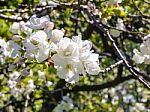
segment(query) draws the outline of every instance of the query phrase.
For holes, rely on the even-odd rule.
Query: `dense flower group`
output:
[[[87,73],[93,75],[97,75],[100,71],[98,58],[98,54],[92,53],[94,52],[90,49],[92,48],[92,44],[90,41],[86,40],[82,40],[82,39],[81,35],[75,36],[72,37],[72,39],[65,37],[64,36],[64,30],[54,29],[54,23],[50,21],[49,17],[48,16],[44,16],[40,18],[39,18],[34,15],[33,15],[28,22],[22,22],[16,23],[16,22],[11,26],[10,31],[15,34],[14,35],[11,40],[7,41],[6,43],[4,39],[0,39],[0,52],[2,52],[5,57],[21,58],[25,58],[29,61],[35,60],[39,63],[43,62],[49,58],[51,58],[57,71],[58,76],[63,79],[70,83],[74,83],[78,81],[79,79],[79,74],[83,74],[84,75]],[[21,41],[24,44],[20,44]]]
[[[136,63],[143,63],[144,62],[146,64],[150,64],[150,43],[149,45],[150,41],[150,37],[149,39],[150,35],[148,35],[146,36],[145,37],[143,42],[140,46],[140,51],[139,51],[136,49],[133,50],[134,54],[133,59]]]
[[[18,97],[22,94],[26,95],[27,94],[32,93],[30,92],[34,91],[35,85],[34,86],[34,81],[31,79],[27,81],[27,85],[25,87],[22,83],[22,86],[19,82],[18,84],[21,75],[25,75],[24,74],[22,71],[21,73],[16,71],[12,72],[14,73],[9,74],[8,86],[9,86],[11,93],[14,97]]]

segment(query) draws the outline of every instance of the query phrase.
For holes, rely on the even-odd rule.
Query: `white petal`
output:
[[[39,44],[40,43],[41,43],[47,39],[47,34],[43,31],[39,30],[41,31],[34,32],[36,33],[31,34],[30,38],[30,42],[35,45]]]
[[[56,43],[60,42],[60,41],[63,37],[64,36],[64,32],[61,30],[55,29],[51,31],[48,35],[48,37],[52,42]]]
[[[29,35],[32,33],[32,29],[26,26],[28,24],[22,21],[18,24],[20,25],[20,30],[26,34]]]
[[[10,28],[10,31],[15,34],[19,34],[18,33],[20,29],[20,27],[19,23],[15,22],[14,22]]]
[[[48,21],[49,21],[49,17],[48,16],[44,16],[40,18],[37,18],[36,15],[33,15],[30,19],[30,23],[26,25],[32,29],[43,29]]]
[[[141,53],[136,49],[135,48],[133,52],[134,52],[133,60],[137,63],[143,63],[145,59],[145,57],[139,54]]]
[[[100,68],[98,64],[99,63],[94,62],[90,62],[88,63],[89,62],[85,63],[85,66],[87,73],[92,75],[96,75],[100,72]]]
[[[39,62],[41,62],[47,59],[49,55],[49,46],[47,41],[44,42],[40,45],[39,50],[35,57],[37,58],[35,59]]]

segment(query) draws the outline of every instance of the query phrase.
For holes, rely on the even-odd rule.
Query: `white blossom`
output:
[[[46,84],[47,87],[51,86],[53,83],[51,81],[47,81]]]
[[[26,48],[26,57],[31,58],[29,59],[37,58],[35,59],[39,62],[41,62],[47,59],[49,55],[50,46],[47,40],[47,34],[43,31],[38,31],[34,33],[30,36],[30,37],[25,40],[24,45]]]
[[[34,82],[31,78],[28,82],[28,83],[26,87],[25,94],[30,94],[33,90],[34,92],[34,90],[36,86],[35,87]]]
[[[23,44],[25,47],[26,52],[25,53],[25,57],[27,57],[30,61],[30,59],[34,59],[35,55],[36,53],[37,55],[38,49],[35,45],[33,45],[30,40],[30,39],[27,38],[24,42]]]
[[[145,111],[146,110],[145,106],[141,103],[136,103],[136,108],[141,111]]]
[[[18,55],[18,57],[22,54],[20,52],[21,48],[18,44],[11,40],[10,40],[7,42],[6,43],[4,39],[0,39],[0,43],[1,49],[0,47],[0,52],[2,52],[4,56],[9,57],[16,58]]]
[[[82,40],[82,39],[81,35],[75,36],[72,37],[72,39],[65,37],[64,36],[64,32],[63,30],[53,29],[54,27],[54,23],[50,21],[49,17],[48,16],[44,16],[39,18],[35,15],[33,15],[28,22],[24,22],[14,23],[10,29],[15,35],[13,36],[11,41],[5,42],[5,41],[1,39],[0,42],[0,46],[2,46],[1,50],[0,51],[4,52],[5,57],[6,56],[13,57],[21,56],[20,50],[25,50],[23,57],[27,58],[28,62],[30,60],[35,60],[40,63],[51,57],[51,58],[54,63],[54,67],[57,69],[57,73],[59,77],[70,83],[74,83],[78,81],[79,79],[79,75],[81,74],[85,75],[87,73],[92,75],[96,75],[100,72],[98,54],[93,53],[92,48],[92,44],[90,41],[86,40]],[[13,41],[18,41],[23,40],[23,37],[19,36],[20,32],[24,32],[25,33],[27,37],[24,41],[23,44],[23,48],[21,49],[21,47]],[[38,71],[39,77],[44,80],[45,80],[45,76],[44,72],[42,72]],[[23,74],[31,74],[26,70],[25,69],[20,73]],[[117,23],[121,24],[121,20]]]
[[[7,46],[6,50],[12,54],[10,54],[12,58],[13,56],[14,58],[18,56],[19,57],[21,55],[20,50],[21,50],[21,46],[20,46],[16,43],[10,40],[10,41],[7,42]]]
[[[15,34],[18,34],[20,30],[20,26],[18,22],[14,22],[10,28],[10,31]]]
[[[134,54],[133,59],[136,63],[140,63],[139,64],[144,62],[145,58],[145,57],[142,56],[140,52],[136,49],[133,50]]]
[[[1,81],[4,77],[4,74],[0,74],[0,79]]]
[[[7,47],[7,44],[4,39],[0,39],[0,52],[4,52]]]
[[[54,25],[51,21],[50,23],[50,20],[48,16],[44,16],[40,18],[36,17],[36,15],[33,15],[30,19],[28,24],[27,25],[29,28],[37,30],[37,29],[41,29],[46,28],[46,30],[50,29],[49,30],[53,29]]]
[[[125,30],[125,26],[122,19],[120,18],[118,18],[117,21],[116,28],[121,30]]]
[[[64,112],[64,109],[63,109],[61,104],[59,104],[54,108],[53,112]]]
[[[39,70],[38,69],[38,74],[41,79],[44,80],[45,80],[45,72],[43,72]]]
[[[28,23],[26,21],[26,23],[23,21],[22,21],[19,23],[20,27],[20,31],[25,33],[26,35],[30,35],[32,33],[32,29],[28,27],[27,26]]]
[[[79,36],[73,36],[72,40],[76,43],[78,44],[79,50],[79,57],[81,61],[86,61],[86,59],[90,56],[91,52],[92,44],[91,42],[87,40],[83,41],[81,35],[77,35]]]
[[[49,31],[48,37],[52,42],[56,44],[57,42],[58,44],[63,37],[64,36],[64,32],[61,30],[56,29],[52,30],[50,33]]]
[[[75,36],[73,37],[73,41],[77,43],[79,47],[79,57],[82,62],[84,67],[85,67],[87,73],[93,75],[97,75],[100,71],[98,58],[98,54],[92,53],[94,51],[91,51],[92,45],[92,43],[90,41],[86,40],[84,41],[82,40],[80,34],[79,36]]]
[[[99,63],[98,58],[98,54],[93,53],[91,54],[90,54],[89,58],[86,59],[88,60],[84,62],[85,67],[87,72],[88,73],[92,75],[97,75],[100,71]]]
[[[14,22],[10,28],[10,31],[14,34],[20,34],[20,32],[24,32],[25,34],[30,35],[32,33],[32,29],[31,29],[25,25],[28,24],[22,21],[20,22]]]
[[[0,52],[0,60],[1,64],[5,64],[6,63],[5,60],[5,56],[3,55],[1,55],[1,50]]]
[[[54,23],[49,21],[50,22],[46,22],[44,27],[44,31],[48,33],[50,31],[54,28]]]
[[[71,99],[67,96],[63,96],[63,98],[61,102],[54,108],[53,112],[61,112],[66,111],[67,112],[72,109],[74,108],[73,102],[72,99]]]
[[[84,69],[81,62],[79,60],[73,59],[69,59],[61,56],[57,54],[54,54],[52,58],[52,59],[54,62],[54,66],[57,70],[57,74],[60,78],[64,79],[68,82],[70,83],[74,83],[78,81],[79,79],[79,74],[82,73],[83,69]]]
[[[37,45],[37,44],[41,43],[47,39],[47,34],[43,31],[42,30],[32,33],[32,35],[30,37],[30,41],[33,45]]]
[[[60,41],[58,45],[57,54],[54,54],[52,57],[53,62],[54,60],[54,65],[57,70],[57,73],[60,78],[64,79],[68,82],[70,83],[74,83],[78,81],[79,80],[79,76],[80,72],[82,74],[84,70],[84,68],[81,61],[80,62],[79,55],[79,49],[78,44],[74,42],[70,39],[65,37],[66,38],[64,38]]]
[[[150,46],[149,42],[150,44],[150,40],[148,37],[147,40],[143,41],[143,42],[140,46],[140,51],[139,51],[136,49],[133,50],[134,54],[133,56],[133,60],[137,63],[143,63],[144,62],[146,64],[150,64]]]
[[[20,72],[14,71],[16,72],[14,72],[10,74],[9,75],[8,85],[10,89],[11,93],[14,97],[17,97],[24,92],[24,88],[20,88],[22,87],[19,88],[17,85],[17,81],[16,81],[19,77],[21,75]]]
[[[54,66],[57,70],[57,73],[60,78],[64,79],[68,82],[70,83],[74,83],[78,81],[79,79],[79,74],[81,74],[85,75],[86,71],[89,74],[93,75],[97,75],[99,72],[100,71],[98,58],[98,54],[92,53],[94,51],[91,51],[92,46],[91,42],[86,40],[84,41],[82,40],[80,34],[79,36],[75,36],[71,39],[64,37],[66,38],[61,39],[58,45],[57,53],[52,56],[52,60],[54,61]]]
[[[144,40],[148,40],[146,39],[150,38],[150,34],[146,35],[143,39]]]
[[[125,95],[127,96],[123,96],[123,101],[127,103],[131,102],[135,102],[135,99],[133,95],[129,94]]]
[[[43,6],[47,5],[47,0],[40,0],[39,4]]]
[[[20,73],[16,71],[12,72],[14,73],[9,74],[9,79],[12,80],[16,80],[20,75]]]
[[[64,38],[58,43],[58,47],[57,51],[58,55],[62,56],[63,57],[72,59],[77,58],[78,60],[79,56],[79,51],[78,44],[77,44],[70,39],[66,37]]]
[[[45,41],[41,44],[39,44],[39,48],[37,54],[35,54],[35,57],[38,62],[41,62],[45,60],[49,57],[50,47],[49,43],[46,41]]]

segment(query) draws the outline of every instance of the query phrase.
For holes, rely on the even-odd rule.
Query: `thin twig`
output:
[[[94,24],[98,29],[104,33],[105,33],[105,34],[107,38],[111,43],[114,50],[115,50],[115,54],[117,55],[119,59],[123,60],[124,63],[128,70],[136,77],[137,77],[138,80],[142,83],[149,89],[150,89],[150,84],[146,81],[145,80],[145,79],[137,74],[133,71],[132,67],[122,54],[118,48],[114,40],[111,36],[108,30],[104,28],[103,24],[99,24],[93,15],[88,9],[83,7],[82,10],[83,10],[88,14],[89,18],[93,20]]]
[[[100,73],[105,73],[110,71],[116,67],[123,63],[123,60],[121,60],[117,62],[116,63],[111,65],[111,66],[104,69],[105,70],[100,70]]]

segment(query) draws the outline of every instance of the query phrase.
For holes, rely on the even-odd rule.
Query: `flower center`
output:
[[[67,70],[69,71],[73,69],[72,65],[71,64],[67,64],[66,67]]]
[[[70,53],[69,48],[66,48],[64,51],[64,56],[70,56],[71,55],[71,51]]]
[[[36,39],[32,38],[34,39],[31,39],[31,43],[35,45],[37,45],[39,43]]]

